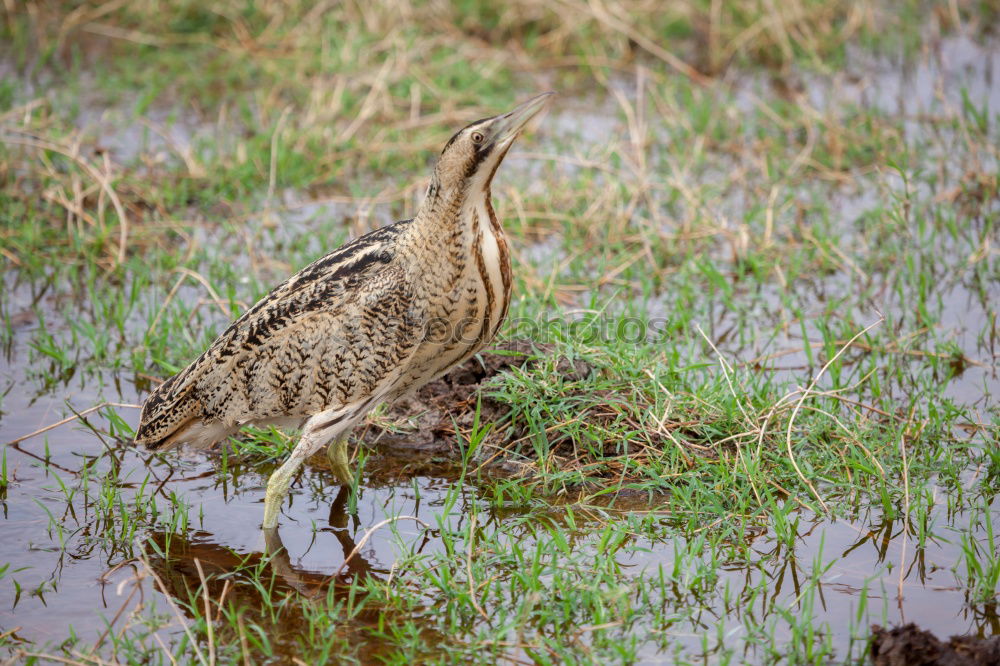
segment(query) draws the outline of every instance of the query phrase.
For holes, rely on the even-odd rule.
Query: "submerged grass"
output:
[[[106,400],[129,403],[198,354],[225,325],[281,278],[358,232],[413,213],[431,161],[450,131],[542,89],[559,89],[561,106],[508,159],[495,185],[496,205],[513,242],[517,298],[502,337],[537,342],[534,361],[456,385],[456,394],[373,414],[359,437],[354,493],[337,492],[319,460],[296,481],[282,534],[257,543],[261,485],[293,441],[285,432],[255,430],[208,457],[154,456],[126,447],[137,415],[123,407],[83,414],[78,431],[59,430],[3,448],[0,497],[9,538],[0,550],[0,658],[27,663],[235,663],[363,661],[827,663],[861,659],[874,622],[940,621],[934,630],[997,635],[1000,410],[997,406],[998,201],[997,90],[983,62],[997,59],[986,3],[722,2],[518,2],[496,9],[477,3],[101,3],[33,2],[5,15],[0,34],[0,249],[7,267],[0,306],[2,441]],[[105,596],[98,624],[73,616],[41,621],[59,605],[92,612],[100,592],[77,589],[80,575],[117,591]],[[421,458],[397,443],[432,440]],[[925,612],[949,604],[958,620]]]

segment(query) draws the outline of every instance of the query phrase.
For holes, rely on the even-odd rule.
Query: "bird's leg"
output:
[[[266,530],[273,528],[277,525],[277,518],[280,507],[287,494],[292,478],[303,462],[303,456],[295,456],[299,450],[297,446],[289,458],[271,475],[268,481],[265,498],[265,509],[262,527]]]
[[[341,484],[345,485],[350,485],[354,480],[349,468],[349,458],[347,448],[347,443],[345,438],[338,438],[329,444],[327,451],[327,456],[332,468],[333,473]]]
[[[289,457],[269,478],[266,491],[264,518],[262,526],[265,530],[273,528],[277,525],[277,519],[280,507],[287,494],[292,479],[307,457],[313,453],[325,443],[327,435],[319,431],[309,429],[308,424],[306,428]]]
[[[315,414],[304,423],[302,435],[288,458],[269,478],[265,498],[265,509],[262,527],[266,530],[273,528],[277,525],[277,519],[281,504],[286,496],[292,479],[305,460],[333,438],[335,447],[339,438],[341,446],[340,455],[341,466],[338,471],[337,465],[333,466],[339,477],[343,473],[349,480],[350,476],[347,465],[346,442],[338,437],[344,430],[343,425],[339,429],[332,427],[340,420],[335,418],[332,424],[331,418],[343,414],[342,410],[332,410]]]

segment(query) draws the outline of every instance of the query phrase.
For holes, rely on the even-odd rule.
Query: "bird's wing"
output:
[[[274,289],[237,320],[197,360],[153,391],[144,404],[134,442],[154,448],[194,419],[232,425],[279,416],[305,415],[375,388],[417,337],[415,327],[419,325],[410,309],[412,301],[394,258],[395,239],[407,221],[373,231],[314,262]]]
[[[365,293],[338,298],[331,309],[329,300],[311,313],[298,316],[223,368],[205,374],[199,380],[197,390],[207,417],[231,425],[286,416],[307,416],[337,406],[357,404],[380,392],[384,380],[404,365],[419,339],[417,322],[410,312],[411,300],[406,286],[396,279],[393,270],[368,278],[379,283],[373,287],[366,285]]]

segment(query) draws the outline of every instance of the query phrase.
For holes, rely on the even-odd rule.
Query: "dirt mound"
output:
[[[931,633],[922,629],[911,623],[904,626],[886,629],[874,624],[870,653],[873,663],[877,666],[993,666],[1000,664],[1000,636],[981,639],[973,636],[953,636],[946,642],[941,641]]]
[[[359,438],[378,453],[380,459],[369,470],[373,475],[391,477],[397,474],[431,473],[445,477],[458,458],[455,430],[466,432],[473,426],[478,402],[480,424],[495,424],[503,420],[510,411],[510,406],[479,393],[479,388],[490,379],[501,373],[519,368],[528,368],[550,357],[555,351],[554,345],[524,340],[514,340],[497,344],[420,389],[416,394],[396,401],[383,415],[369,421],[369,427],[358,433]],[[585,362],[561,357],[556,362],[555,370],[565,381],[580,381],[592,372],[591,366]]]

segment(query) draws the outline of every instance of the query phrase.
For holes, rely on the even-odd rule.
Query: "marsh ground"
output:
[[[989,2],[706,1],[506,3],[501,11],[472,3],[196,3],[9,3],[0,31],[0,346],[0,442],[13,440],[78,413],[82,418],[3,448],[0,482],[0,659],[16,663],[315,663],[325,658],[362,661],[838,663],[863,659],[873,625],[915,623],[940,635],[998,636],[1000,436],[998,393],[1000,47],[997,12]],[[352,235],[413,213],[440,145],[459,127],[548,88],[560,91],[550,115],[506,158],[493,192],[513,246],[517,296],[502,338],[538,342],[529,361],[489,374],[471,367],[441,392],[374,413],[358,434],[355,492],[342,493],[318,459],[294,483],[277,540],[259,533],[264,482],[295,438],[258,430],[212,453],[152,455],[127,446],[140,402],[151,385],[181,367],[269,286]]]

